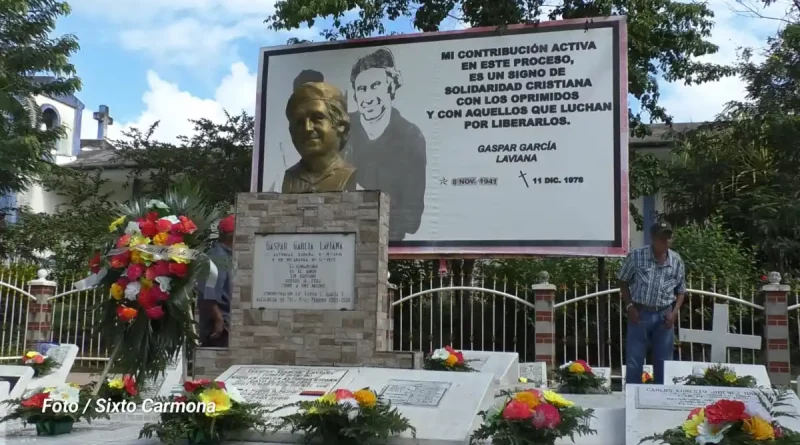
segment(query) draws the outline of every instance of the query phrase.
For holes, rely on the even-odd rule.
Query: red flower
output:
[[[160,286],[155,286],[149,290],[149,293],[156,302],[160,302],[165,301],[169,299],[169,293],[165,292],[161,290]]]
[[[95,274],[99,272],[102,258],[101,259],[101,254],[98,252],[90,259],[89,264],[90,271]]]
[[[131,255],[131,251],[125,251],[125,252],[112,256],[110,263],[113,268],[117,269],[121,269],[125,267],[129,264]]]
[[[159,220],[159,213],[155,211],[150,211],[152,212],[148,212],[145,218],[146,221],[152,222],[154,223]]]
[[[219,221],[219,231],[223,233],[229,233],[234,232],[235,228],[235,219],[234,215],[229,215]]]
[[[173,225],[169,220],[165,219],[161,219],[157,221],[156,225],[159,232],[167,232],[171,230]]]
[[[120,319],[127,322],[135,319],[138,313],[136,309],[128,307],[122,306],[117,306],[117,314]]]
[[[130,280],[129,280],[125,277],[121,277],[115,282],[124,289],[129,284]]]
[[[687,418],[687,420],[689,420],[693,418],[694,416],[699,414],[703,409],[704,408],[694,408],[689,414]]]
[[[199,388],[208,386],[212,381],[208,379],[199,379],[197,380],[188,381],[184,383],[184,391],[191,393],[195,391],[195,390]]]
[[[145,276],[149,280],[154,281],[157,277],[169,275],[170,274],[169,263],[168,261],[157,261],[147,269]]]
[[[182,234],[170,233],[167,239],[166,244],[167,245],[172,245],[180,243],[184,241]]]
[[[456,351],[449,345],[446,345],[444,348],[445,350],[451,354],[455,354]]]
[[[226,388],[225,383],[221,381],[215,381],[216,384],[219,389],[221,389],[225,390]]]
[[[177,233],[190,234],[194,233],[197,229],[197,227],[193,221],[184,216],[179,216],[179,223],[177,223],[172,226],[172,230]]]
[[[176,263],[172,262],[174,263],[169,263],[169,272],[179,278],[183,278],[187,276],[188,270],[188,265],[181,263]]]
[[[576,360],[575,363],[579,363],[580,364],[584,367],[585,371],[588,374],[592,374],[593,376],[593,371],[586,361],[582,360]]]
[[[777,425],[773,425],[773,431],[775,438],[781,438],[783,437],[783,433],[781,427]]]
[[[336,399],[337,401],[342,400],[355,398],[352,392],[346,389],[337,389],[335,392]]]
[[[36,408],[40,409],[43,408],[44,400],[49,397],[49,393],[44,393],[42,392],[20,402],[21,406],[27,408]]]
[[[146,310],[156,306],[156,300],[154,296],[150,291],[146,289],[142,289],[137,299],[138,303]],[[149,313],[148,316],[149,318]]]
[[[139,227],[141,232],[143,236],[150,238],[154,237],[155,235],[159,233],[156,223],[149,221],[144,221],[139,223]]]
[[[454,354],[457,359],[457,364],[463,364],[464,362],[464,357],[462,352],[458,351],[454,353]]]
[[[39,364],[43,363],[45,359],[41,354],[37,354],[33,359],[34,363]]]
[[[724,400],[720,400],[715,403],[705,408],[705,416],[709,424],[716,425],[724,423],[740,421],[749,417],[745,412],[746,407],[744,403],[740,401]]]
[[[507,404],[503,410],[502,415],[504,419],[509,420],[521,420],[530,418],[534,415],[530,408],[527,404],[516,400],[513,400]]]
[[[121,248],[125,247],[130,243],[131,237],[130,235],[126,234],[120,237],[117,241],[116,246],[117,248]]]
[[[127,393],[132,396],[136,396],[138,393],[135,380],[132,376],[128,375],[123,376],[123,381],[124,387]]]
[[[541,428],[554,429],[560,424],[561,420],[559,411],[555,407],[549,404],[543,403],[536,406],[534,410],[532,422],[536,428]]]
[[[163,318],[165,314],[163,308],[160,306],[152,306],[154,307],[146,308],[145,312],[149,319],[156,320]]]
[[[128,268],[126,273],[126,277],[131,281],[135,281],[139,279],[143,275],[145,271],[145,266],[141,264],[131,264]]]
[[[762,275],[760,278],[761,281],[764,282],[762,281],[767,281],[768,279],[769,278],[765,275]]]

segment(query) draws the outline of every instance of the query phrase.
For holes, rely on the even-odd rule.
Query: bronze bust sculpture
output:
[[[346,99],[337,87],[323,82],[308,82],[294,90],[287,103],[286,112],[292,141],[301,158],[299,162],[286,170],[281,191],[283,193],[302,193],[348,191],[356,191],[356,169],[342,158],[340,151],[345,147],[350,126]]]

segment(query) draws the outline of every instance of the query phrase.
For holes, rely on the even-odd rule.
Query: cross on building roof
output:
[[[727,348],[732,347],[760,350],[762,341],[760,336],[736,334],[729,332],[729,306],[726,304],[721,304],[715,303],[712,322],[713,326],[711,331],[705,330],[679,329],[679,341],[684,342],[711,344],[711,362],[722,363],[727,363]]]
[[[105,139],[108,125],[113,125],[113,118],[110,117],[110,111],[108,106],[104,105],[100,105],[98,111],[93,113],[93,119],[98,120],[98,132],[97,139],[101,140]]]

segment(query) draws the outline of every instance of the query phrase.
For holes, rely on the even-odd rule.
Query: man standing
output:
[[[206,287],[199,293],[200,335],[201,347],[227,347],[229,338],[230,316],[230,306],[233,280],[232,273],[232,248],[235,224],[234,215],[230,215],[219,221],[219,239],[212,247],[208,254],[218,269],[218,279],[214,288]]]
[[[415,234],[419,229],[424,208],[424,198],[426,186],[426,140],[419,127],[405,119],[393,105],[398,90],[403,84],[402,76],[389,49],[381,48],[358,59],[352,67],[350,79],[354,98],[359,112],[350,115],[351,126],[350,139],[344,158],[355,166],[358,186],[366,190],[380,190],[390,196],[390,241],[402,241],[407,234]]]
[[[669,248],[672,234],[672,227],[667,222],[658,222],[650,228],[652,240],[651,245],[634,250],[627,256],[618,275],[622,300],[628,316],[626,343],[626,383],[640,384],[644,362],[649,345],[653,349],[654,363],[653,362],[655,384],[664,384],[664,361],[673,359],[674,348],[674,326],[679,317],[680,309],[686,292],[684,263],[679,255]]]

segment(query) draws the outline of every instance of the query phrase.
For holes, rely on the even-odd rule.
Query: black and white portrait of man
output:
[[[426,186],[426,139],[416,124],[407,121],[393,105],[397,94],[403,85],[402,76],[396,65],[392,52],[386,48],[380,48],[357,59],[351,70],[350,87],[357,109],[350,114],[351,126],[348,148],[344,154],[347,161],[355,166],[358,185],[364,190],[381,190],[390,196],[390,241],[403,240],[407,234],[415,234],[419,229],[424,209],[424,198]]]

